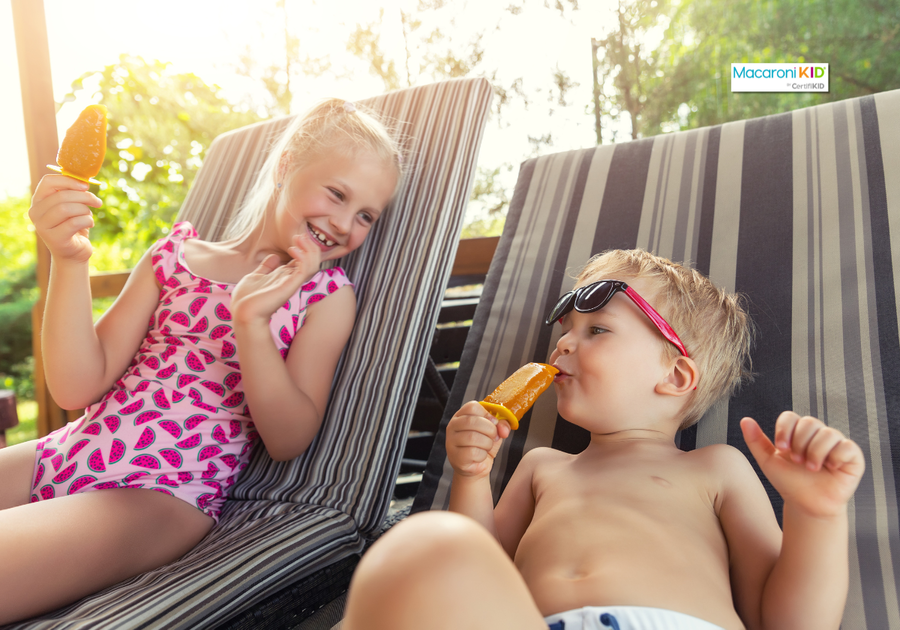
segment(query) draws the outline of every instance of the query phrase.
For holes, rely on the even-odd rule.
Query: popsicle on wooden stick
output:
[[[489,395],[480,404],[497,418],[507,420],[513,430],[518,429],[519,421],[542,393],[549,387],[558,371],[555,367],[540,363],[530,363],[520,368],[504,381]]]
[[[84,182],[99,184],[100,182],[93,179],[99,172],[105,156],[106,149],[107,107],[95,103],[85,108],[74,123],[67,131],[57,156],[57,165],[48,165],[48,168]]]

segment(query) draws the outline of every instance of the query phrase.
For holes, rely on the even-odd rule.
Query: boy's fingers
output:
[[[804,461],[806,454],[813,439],[818,432],[825,427],[824,423],[817,419],[810,416],[805,416],[797,420],[791,441],[790,446],[791,457],[793,461],[798,463]]]
[[[829,452],[824,465],[831,470],[840,470],[843,472],[861,477],[865,468],[865,460],[861,450],[855,442],[849,439],[845,438]]]
[[[786,411],[781,413],[776,421],[774,438],[776,447],[781,450],[788,450],[790,447],[795,427],[800,418],[798,414],[790,411]]]
[[[841,443],[844,438],[840,432],[828,427],[824,427],[817,431],[810,442],[805,454],[807,467],[811,470],[819,470],[829,456],[833,449]]]
[[[776,449],[774,445],[763,432],[756,421],[750,417],[746,417],[741,420],[740,425],[745,441],[751,453],[759,464],[762,465],[775,454]]]

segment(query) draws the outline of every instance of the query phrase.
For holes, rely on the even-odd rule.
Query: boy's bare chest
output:
[[[536,504],[536,517],[543,511],[575,510],[575,519],[580,514],[591,514],[596,511],[607,513],[614,507],[627,511],[635,517],[643,516],[655,520],[676,513],[686,516],[693,514],[704,519],[715,516],[714,506],[715,492],[714,484],[702,471],[677,457],[659,460],[637,457],[620,457],[583,462],[575,461],[536,469],[533,480],[533,488]]]

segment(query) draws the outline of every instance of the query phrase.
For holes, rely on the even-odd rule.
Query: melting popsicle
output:
[[[549,387],[558,371],[555,367],[540,363],[530,363],[520,368],[504,381],[489,395],[480,404],[497,418],[507,420],[513,430],[518,429],[519,421],[542,393]]]
[[[57,165],[48,165],[49,168],[70,177],[86,182],[98,184],[101,182],[91,179],[98,174],[104,160],[106,148],[107,109],[104,105],[94,104],[85,108],[74,123],[67,131],[57,156]]]

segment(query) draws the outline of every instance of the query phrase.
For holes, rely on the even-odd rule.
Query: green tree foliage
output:
[[[36,257],[33,236],[26,214],[30,200],[26,197],[0,199],[0,222],[4,227],[4,236],[0,245],[0,267],[5,271],[0,276],[0,361],[0,388],[15,387],[18,396],[28,395],[13,384],[19,380],[19,374],[27,368],[26,362],[32,353],[31,324],[31,310],[38,297],[35,275]],[[8,376],[14,380],[6,382]]]
[[[99,72],[87,73],[74,82],[70,100],[89,83],[97,85],[90,99],[105,105],[109,112],[109,121],[106,156],[98,178],[102,183],[98,194],[104,205],[95,212],[95,226],[90,233],[96,249],[91,266],[98,270],[117,270],[133,266],[147,248],[169,229],[212,140],[220,133],[258,120],[257,114],[236,109],[221,96],[217,86],[210,86],[194,74],[173,72],[169,64],[122,55],[117,64],[109,65]]]
[[[668,5],[645,0],[621,0],[626,15],[642,15],[649,9],[658,12],[658,25],[666,29],[659,45],[643,59],[653,60],[637,68],[628,68],[626,62],[639,51],[634,43],[625,47],[625,55],[611,46],[601,64],[618,79],[613,89],[605,82],[606,112],[616,110],[636,112],[638,135],[650,135],[675,129],[694,128],[766,115],[897,88],[900,84],[900,3],[875,0],[753,0],[736,3],[723,0],[682,0]],[[829,62],[830,88],[829,93],[732,93],[730,82],[731,62],[775,63]],[[633,22],[627,21],[603,41],[627,41]],[[642,107],[634,108],[634,93]]]
[[[626,114],[629,118],[632,139],[640,137],[643,133],[647,116],[645,110],[655,108],[660,92],[670,89],[657,80],[661,63],[658,50],[647,45],[648,35],[666,21],[671,5],[663,0],[619,0],[615,12],[615,27],[603,37],[593,41],[595,75],[595,112],[598,140],[601,116],[617,117]],[[599,94],[606,94],[602,101]]]

